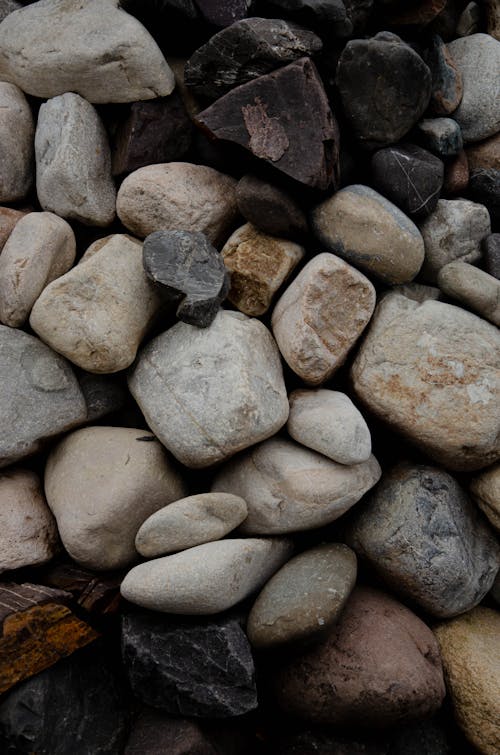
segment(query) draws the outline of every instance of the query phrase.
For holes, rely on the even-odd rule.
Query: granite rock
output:
[[[298,203],[285,191],[251,174],[247,174],[241,178],[236,187],[236,196],[239,212],[247,221],[264,233],[279,237],[291,238],[300,237],[307,232],[307,220]]]
[[[500,327],[500,281],[477,267],[466,262],[456,261],[444,266],[439,272],[437,281],[440,288],[450,298],[458,300],[461,304],[470,309],[499,327]]]
[[[463,94],[462,76],[447,47],[438,35],[434,35],[431,40],[425,58],[426,62],[430,69],[432,80],[432,91],[430,105],[431,112],[436,116],[448,116],[456,110],[461,101]]]
[[[463,141],[460,127],[456,121],[452,118],[438,117],[440,118],[430,118],[421,120],[416,129],[418,136],[424,147],[436,154],[440,158],[445,159],[456,156],[463,148]]]
[[[24,198],[32,186],[34,161],[33,139],[35,131],[33,117],[28,103],[22,91],[16,85],[0,80],[0,202],[11,202]],[[1,23],[0,28],[0,39],[1,35]]]
[[[474,500],[479,506],[495,529],[500,532],[500,464],[496,464],[482,472],[472,480],[470,487],[470,491]]]

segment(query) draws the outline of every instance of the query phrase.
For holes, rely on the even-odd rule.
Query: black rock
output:
[[[301,235],[307,232],[307,223],[306,216],[294,199],[283,190],[252,175],[246,175],[239,182],[236,189],[236,197],[239,211],[244,218],[265,233],[279,237],[292,238],[297,235]]]
[[[495,233],[486,237],[481,244],[483,253],[484,265],[486,272],[498,279],[500,279],[500,233]]]
[[[287,18],[307,27],[313,29],[326,38],[333,36],[345,37],[351,35],[353,27],[346,10],[345,3],[340,0],[262,0],[257,4],[256,12],[260,14],[277,18]]]
[[[352,34],[355,36],[361,35],[365,30],[371,18],[374,6],[374,0],[344,0],[344,5],[346,9],[347,15],[353,27]]]
[[[305,56],[310,56],[322,50],[322,43],[319,37],[310,30],[301,28],[284,20],[278,19],[250,18],[233,24],[214,35],[209,41],[195,52],[187,62],[185,70],[185,83],[198,94],[215,99],[225,94],[233,88]]]
[[[373,185],[384,195],[398,206],[406,213],[416,218],[422,218],[433,212],[437,205],[443,183],[444,169],[443,162],[426,150],[412,144],[403,144],[378,150],[372,157],[371,164]]]
[[[197,723],[186,719],[177,719],[171,718],[161,711],[144,707],[131,726],[130,736],[124,751],[124,755],[217,755],[216,751]]]
[[[463,148],[463,140],[461,130],[459,124],[451,118],[443,118],[426,119],[422,120],[418,125],[416,130],[420,141],[423,146],[440,157],[445,158],[453,157],[459,154]]]
[[[276,71],[253,80],[234,89],[219,99],[196,117],[197,124],[215,138],[238,144],[248,150],[256,157],[264,160],[275,168],[299,182],[313,188],[326,189],[332,184],[337,185],[339,138],[338,127],[329,105],[321,80],[313,63],[307,58],[303,58]]]
[[[209,326],[215,317],[221,303],[229,292],[229,276],[219,252],[213,247],[202,232],[163,230],[154,232],[145,239],[143,247],[143,263],[147,276],[161,286],[168,299],[180,302],[177,308],[177,317],[184,322],[204,328]]]
[[[250,8],[252,0],[195,0],[196,5],[203,19],[209,23],[217,27],[226,27],[246,17]]]
[[[166,710],[169,714],[185,716],[223,718],[241,715],[258,707],[254,675],[254,665],[248,641],[238,619],[231,616],[214,616],[209,619],[191,620],[145,612],[124,615],[122,622],[122,657],[134,693],[146,704]]]
[[[120,410],[126,403],[128,392],[125,386],[117,379],[110,375],[105,375],[93,374],[84,372],[78,379],[87,407],[87,422],[92,422],[112,412]]]
[[[453,755],[456,751],[447,731],[440,720],[437,717],[421,721],[411,722],[395,731],[390,733],[390,743],[387,755]]]
[[[205,40],[207,35],[206,25],[194,0],[120,0],[120,6],[129,13],[137,18],[148,30],[162,50],[164,55],[189,54]]]
[[[431,75],[428,67],[417,53],[394,34],[383,32],[368,40],[359,39],[348,42],[339,60],[336,79],[345,114],[361,144],[369,148],[378,148],[399,141],[421,117],[428,105],[431,93]]]
[[[460,103],[463,93],[463,86],[462,77],[447,47],[439,35],[434,35],[425,56],[425,60],[431,72],[432,80],[432,92],[430,104],[430,111],[437,116],[445,116],[454,112]]]
[[[493,227],[500,226],[500,170],[490,169],[475,169],[471,173],[469,181],[468,191],[471,199],[474,201],[484,205],[488,209]]]

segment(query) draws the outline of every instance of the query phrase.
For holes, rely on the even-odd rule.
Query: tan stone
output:
[[[0,251],[2,250],[5,244],[16,224],[26,213],[26,211],[13,209],[6,207],[0,207]]]
[[[470,171],[482,168],[500,170],[500,133],[499,133],[485,140],[475,144],[467,146],[466,151]]]
[[[456,261],[446,265],[439,271],[437,281],[442,291],[450,297],[459,301],[463,304],[494,324],[500,327],[500,281],[496,278],[475,266],[461,261]]]
[[[499,463],[485,470],[472,481],[470,487],[470,491],[473,497],[495,528],[500,532],[500,463]]]
[[[232,234],[221,251],[225,266],[231,271],[231,286],[228,298],[240,311],[251,316],[260,316],[267,311],[276,292],[304,256],[304,248],[290,241],[265,234],[250,223],[246,223]]]
[[[318,385],[328,380],[343,363],[372,316],[376,299],[375,290],[372,284],[365,276],[338,257],[328,253],[322,253],[313,258],[304,268],[278,301],[272,315],[272,329],[282,355],[293,371],[310,385]]]
[[[438,626],[435,631],[440,646],[447,687],[453,703],[456,719],[467,737],[482,755],[497,755],[500,751],[500,614],[494,610],[480,606],[459,617]]]
[[[33,159],[34,149],[34,125],[32,112],[24,94],[16,85],[1,80],[0,85],[0,202],[11,202],[24,198],[30,189],[33,182],[34,172],[34,163]],[[2,53],[2,46],[0,42],[0,58]]]

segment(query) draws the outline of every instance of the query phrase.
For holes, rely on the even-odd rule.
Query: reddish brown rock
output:
[[[16,224],[26,213],[26,211],[17,210],[6,207],[0,207],[0,252],[5,244]]]
[[[463,149],[455,158],[445,164],[445,168],[443,188],[443,193],[450,196],[457,195],[463,195],[467,188],[469,181],[469,170],[467,154]]]
[[[468,145],[466,151],[470,170],[483,169],[487,169],[500,170],[500,133],[499,133],[487,139],[472,145]]]

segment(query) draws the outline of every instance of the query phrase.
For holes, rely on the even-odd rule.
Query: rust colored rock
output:
[[[487,169],[500,170],[500,133],[499,133],[481,142],[472,145],[468,145],[466,151],[470,170],[483,169]]]
[[[0,207],[0,252],[5,244],[16,224],[27,212],[13,209],[6,207]]]
[[[466,191],[469,181],[469,166],[466,152],[463,150],[452,160],[445,164],[445,170],[443,188],[443,193],[450,196],[461,195]]]
[[[435,35],[432,39],[430,47],[426,56],[426,61],[430,69],[432,78],[432,91],[430,105],[431,112],[437,116],[447,116],[454,112],[462,100],[463,92],[463,83],[461,74],[452,57],[448,48],[439,36]]]

